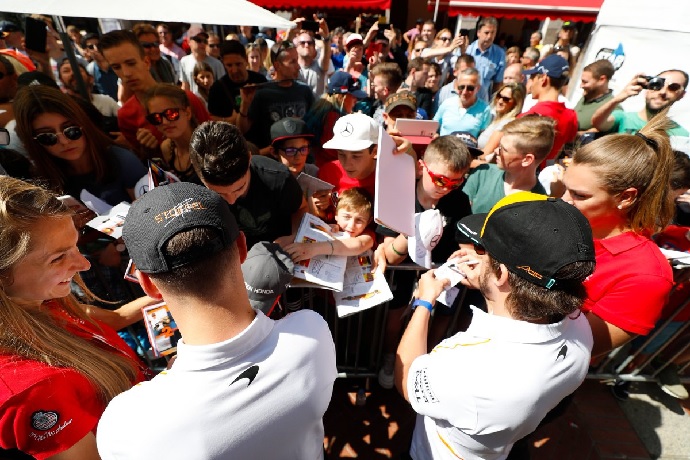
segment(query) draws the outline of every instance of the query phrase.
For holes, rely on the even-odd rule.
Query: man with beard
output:
[[[576,208],[561,200],[524,192],[505,197],[485,216],[467,216],[458,223],[457,230],[475,242],[476,251],[460,250],[454,268],[465,276],[460,282],[466,286],[479,289],[487,304],[487,313],[472,306],[471,322],[467,329],[443,341],[427,354],[428,327],[435,300],[450,283],[435,269],[422,275],[412,306],[413,312],[397,351],[395,378],[398,389],[418,414],[410,452],[413,459],[505,459],[515,442],[533,431],[548,412],[580,385],[587,373],[593,341],[591,331],[584,315],[578,314],[586,294],[581,282],[594,271],[595,259],[592,232],[587,220]]]
[[[670,107],[685,96],[688,79],[688,74],[681,70],[666,70],[650,80],[642,74],[635,75],[628,85],[595,112],[591,119],[592,125],[600,131],[609,131],[632,134],[637,132],[656,114]],[[645,107],[637,112],[631,112],[615,111],[616,106],[629,98],[639,94],[646,88],[645,101]],[[686,137],[690,135],[687,130],[675,123],[667,131],[668,135],[682,136]]]
[[[578,121],[578,134],[588,131],[596,131],[591,122],[592,115],[603,105],[613,97],[612,91],[609,87],[609,82],[613,76],[615,70],[611,62],[605,59],[600,59],[584,67],[581,76],[581,82],[580,86],[583,92],[583,96],[577,103],[574,109],[577,115]],[[617,105],[613,110],[620,109]]]

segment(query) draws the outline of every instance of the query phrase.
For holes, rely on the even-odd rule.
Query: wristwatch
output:
[[[412,311],[414,311],[418,306],[422,306],[428,310],[428,311],[432,313],[433,307],[432,303],[429,302],[424,300],[419,299],[415,299],[412,303]]]

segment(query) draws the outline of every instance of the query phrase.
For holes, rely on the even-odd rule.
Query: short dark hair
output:
[[[685,153],[681,151],[673,151],[674,157],[674,165],[670,177],[671,190],[690,189],[690,157]]]
[[[221,43],[220,47],[220,51],[221,59],[227,55],[238,55],[242,57],[247,61],[247,53],[245,48],[240,41],[232,39]]]
[[[459,138],[453,135],[439,136],[429,144],[424,155],[424,161],[428,163],[438,162],[446,164],[451,171],[456,172],[464,171],[470,167],[472,157],[465,143]]]
[[[613,76],[615,72],[615,69],[613,65],[609,60],[605,59],[600,59],[589,64],[583,68],[583,71],[589,71],[595,79],[605,76],[607,80],[610,80]]]
[[[132,31],[126,30],[115,30],[105,34],[100,38],[99,47],[102,51],[127,43],[131,44],[139,51],[139,56],[143,59],[145,56],[145,51],[137,37]]]
[[[81,45],[84,49],[87,45],[87,41],[90,40],[95,39],[99,39],[100,41],[100,37],[98,33],[91,32],[86,34],[82,37],[81,44]]]
[[[510,312],[512,318],[523,321],[536,321],[545,320],[549,323],[559,322],[569,315],[580,309],[586,297],[586,292],[582,283],[595,269],[595,261],[580,261],[566,265],[557,271],[554,277],[559,280],[556,286],[550,289],[536,285],[508,270],[508,282],[511,288],[506,300],[506,306]],[[499,262],[489,255],[490,269],[495,276],[500,276],[501,269]]]
[[[481,19],[477,25],[476,30],[479,31],[485,26],[492,26],[496,28],[498,28],[498,22],[496,18],[492,17],[485,17]]]
[[[226,273],[233,268],[232,261],[237,259],[237,245],[233,244],[215,253],[164,273],[149,274],[148,276],[156,282],[165,285],[167,289],[175,293],[185,294],[197,297],[218,291],[220,282],[224,279]],[[191,253],[206,247],[219,236],[217,231],[208,227],[202,227],[184,231],[175,235],[165,244],[164,252],[167,257],[174,257],[183,254]]]
[[[468,54],[464,54],[460,56],[459,56],[454,67],[455,71],[459,69],[461,64],[465,63],[468,67],[476,65],[476,61],[475,61],[474,57]]]
[[[407,71],[408,69],[408,74],[411,69],[413,69],[417,71],[422,70],[424,65],[426,64],[428,65],[424,58],[418,57],[416,57],[409,61]]]
[[[289,41],[287,40],[280,43],[275,43],[271,48],[270,52],[271,58],[271,62],[275,63],[282,60],[284,58],[284,54],[288,52],[289,49],[294,49],[294,45]]]
[[[193,133],[190,143],[190,155],[192,163],[197,174],[203,181],[210,184],[223,186],[235,183],[245,175],[249,167],[250,153],[247,143],[240,131],[236,126],[226,122],[219,122],[209,121],[198,126]]]

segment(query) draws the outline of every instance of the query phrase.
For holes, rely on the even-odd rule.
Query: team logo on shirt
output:
[[[257,375],[259,371],[259,365],[253,365],[245,370],[239,375],[238,375],[236,379],[232,381],[230,385],[234,384],[238,381],[246,378],[250,382],[247,384],[247,388],[251,384]]]
[[[566,344],[564,344],[559,351],[558,355],[557,356],[556,361],[558,361],[558,359],[562,357],[563,359],[564,360],[565,360],[567,353],[568,348]]]
[[[438,403],[439,401],[432,390],[426,371],[426,369],[421,369],[416,371],[415,375],[414,388],[414,396],[418,402],[423,403]]]
[[[52,411],[37,411],[32,414],[31,419],[31,423],[33,428],[38,430],[45,431],[50,429],[56,425],[59,419],[59,413]]]

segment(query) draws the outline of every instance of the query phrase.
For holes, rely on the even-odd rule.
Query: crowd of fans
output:
[[[685,95],[689,74],[674,68],[654,76],[636,75],[618,95],[607,87],[615,71],[609,60],[584,63],[580,83],[568,80],[579,53],[574,22],[564,22],[553,45],[534,32],[524,49],[496,44],[499,21],[489,16],[478,21],[475,40],[421,19],[408,31],[377,22],[362,31],[330,26],[324,17],[298,18],[289,32],[243,26],[224,37],[195,24],[180,32],[166,24],[141,24],[103,34],[67,27],[77,65],[46,17],[46,50],[26,49],[23,29],[9,21],[0,22],[0,123],[11,135],[0,153],[0,456],[71,459],[165,457],[206,458],[319,458],[322,454],[322,422],[336,376],[335,349],[325,321],[311,311],[287,313],[252,305],[243,262],[259,254],[263,271],[281,257],[291,265],[319,256],[370,256],[378,269],[412,262],[407,236],[373,221],[380,127],[394,139],[394,154],[413,156],[416,168],[415,213],[438,210],[444,231],[429,256],[436,266],[455,258],[465,286],[477,290],[447,305],[437,299],[448,284],[431,269],[417,283],[415,271],[398,272],[385,324],[379,384],[388,390],[395,385],[420,415],[410,449],[411,458],[518,458],[520,443],[581,384],[590,362],[657,327],[674,282],[671,267],[651,237],[663,244],[668,223],[685,224],[682,206],[690,202],[690,160],[671,148],[670,136],[689,137],[688,131],[665,116],[669,107]],[[178,362],[149,383],[131,386],[152,378],[132,342],[133,328],[119,336],[114,332],[141,320],[141,307],[165,299],[182,332]],[[70,210],[63,196],[86,202],[85,192],[109,205],[133,202],[121,240],[95,238],[84,227],[93,214]],[[304,213],[314,214],[349,236],[332,242],[307,244],[294,240]],[[412,141],[399,131],[397,120],[435,120],[438,132],[425,141]],[[136,299],[121,290],[125,250],[135,262],[142,291]],[[171,415],[130,418],[134,409],[173,397],[178,408]],[[164,169],[179,182],[146,192],[141,185],[151,167]],[[304,172],[334,186],[311,194],[296,179]],[[450,336],[447,326],[458,308],[471,324],[466,331]],[[627,113],[619,104],[644,94],[645,108]],[[565,99],[566,87],[579,84],[584,94],[575,105]],[[491,373],[455,371],[491,363]],[[292,299],[290,311],[302,308],[302,290]],[[266,429],[275,435],[275,444],[265,441]],[[689,396],[675,385],[679,400]]]

